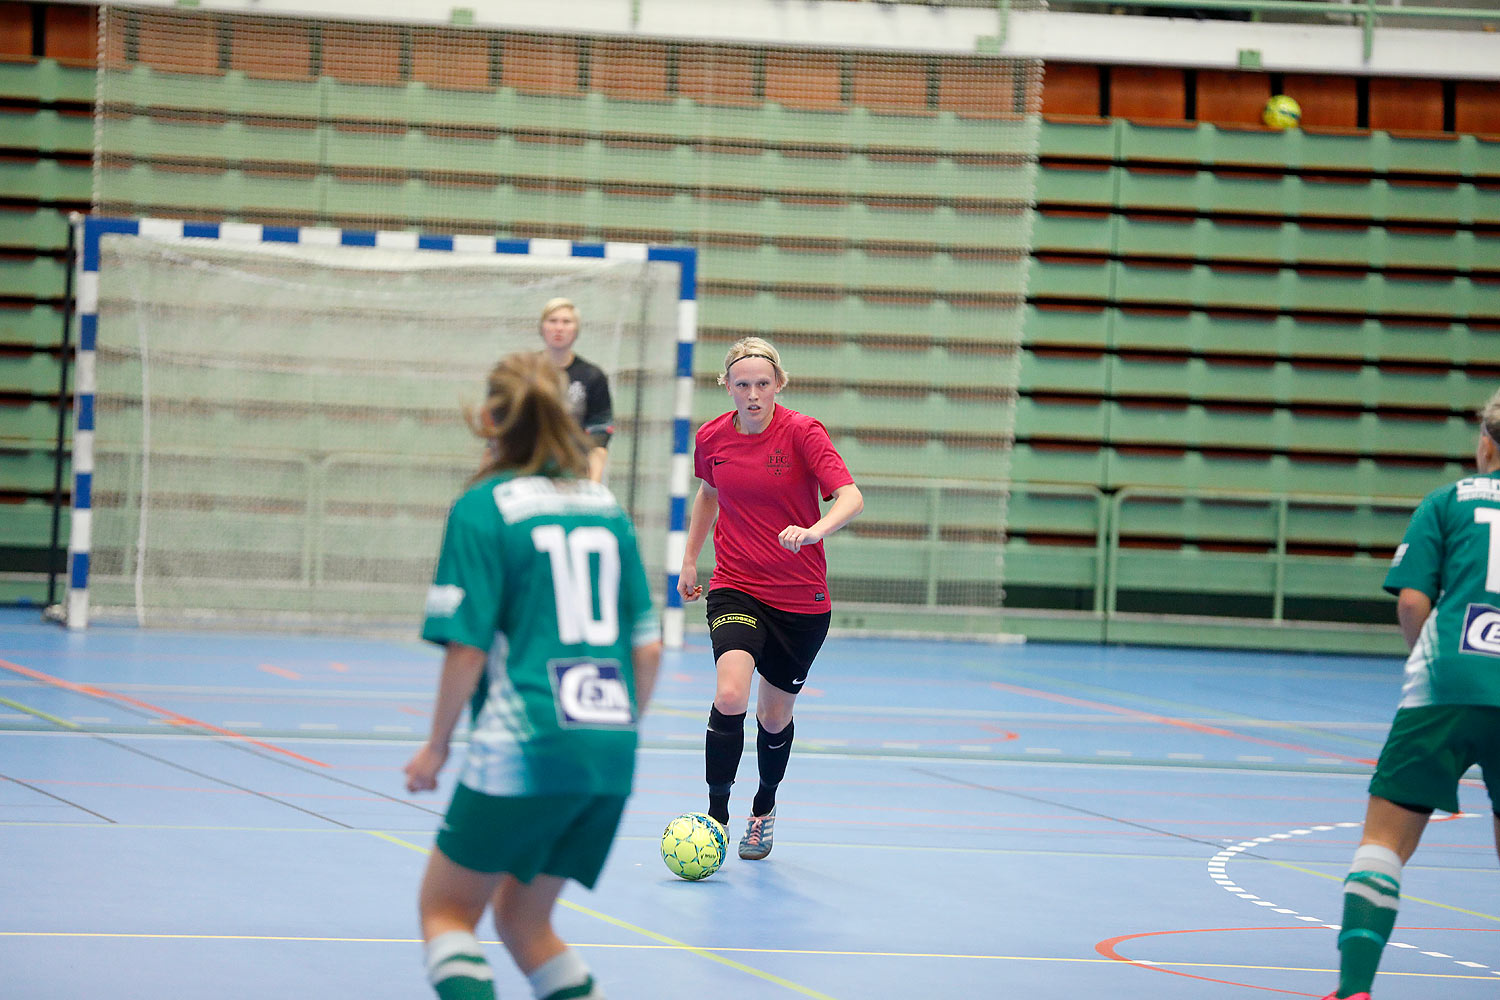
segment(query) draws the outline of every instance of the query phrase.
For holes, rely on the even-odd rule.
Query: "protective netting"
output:
[[[824,421],[868,496],[865,516],[829,542],[835,598],[930,608],[994,607],[1002,600],[1009,476],[1038,150],[1041,61],[852,48],[751,45],[711,39],[622,38],[105,6],[101,12],[96,208],[108,214],[695,246],[700,252],[697,421],[728,408],[711,379],[728,343],[750,334],[778,345],[794,378],[784,402]]]
[[[539,349],[538,322],[543,303],[561,294],[576,302],[583,324],[578,350],[609,373],[617,418],[607,482],[633,515],[659,600],[664,582],[677,328],[677,267],[640,261],[105,236],[100,257],[92,604],[97,614],[125,611],[148,623],[172,620],[328,624],[411,621],[420,615],[448,506],[481,462],[481,447],[462,421],[462,408],[482,402],[486,370],[506,352]]]

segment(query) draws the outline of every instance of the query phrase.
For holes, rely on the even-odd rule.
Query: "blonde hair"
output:
[[[575,304],[569,299],[565,297],[553,297],[543,307],[539,320],[539,327],[553,313],[562,309],[567,309],[572,312],[576,323],[581,327],[581,316]]]
[[[467,410],[466,419],[474,433],[488,442],[488,460],[470,482],[475,482],[497,472],[511,470],[523,475],[535,474],[584,476],[587,472],[588,440],[566,407],[563,374],[542,353],[520,352],[508,355],[495,365],[487,377],[487,397],[482,407]]]
[[[1500,446],[1500,390],[1497,390],[1485,404],[1480,407],[1477,414],[1483,430],[1496,444]]]
[[[784,389],[790,380],[781,363],[779,353],[774,346],[762,338],[752,336],[740,339],[733,344],[726,355],[723,367],[717,378],[717,383],[722,386],[727,385],[729,369],[737,362],[752,357],[758,357],[770,361],[778,379],[777,391]]]

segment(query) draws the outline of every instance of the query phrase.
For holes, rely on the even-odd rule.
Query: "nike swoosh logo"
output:
[[[727,459],[719,458],[715,458],[711,460],[712,465],[716,466],[724,463],[728,461]]]
[[[806,674],[801,678],[796,679],[792,682],[795,684],[800,684],[804,683],[806,679]]]
[[[768,745],[768,749],[774,750],[779,749],[785,746],[787,742],[783,741],[782,743],[772,745]]]

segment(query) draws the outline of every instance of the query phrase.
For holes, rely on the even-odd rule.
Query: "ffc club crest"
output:
[[[1470,604],[1467,608],[1459,647],[1462,652],[1493,656],[1500,656],[1500,609],[1480,604]]]
[[[587,661],[555,661],[549,665],[560,724],[566,727],[629,727],[634,719],[630,695],[618,664]]]
[[[767,457],[766,468],[768,473],[773,476],[778,477],[785,475],[791,466],[791,458],[780,449],[776,449]]]

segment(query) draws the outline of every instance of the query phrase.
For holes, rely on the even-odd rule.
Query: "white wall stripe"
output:
[[[328,246],[339,246],[342,239],[342,230],[314,227],[302,227],[298,232],[300,243],[311,245]]]
[[[96,351],[91,351],[79,352],[75,363],[74,374],[75,393],[83,394],[93,394],[97,391],[96,360]]]
[[[91,474],[94,470],[94,431],[76,431],[74,437],[72,455],[72,468],[75,475],[82,474]]]
[[[181,238],[184,225],[181,221],[153,218],[139,219],[139,235],[145,237],[170,238]]]
[[[604,245],[604,254],[606,259],[627,260],[636,260],[643,261],[647,259],[649,248],[646,244],[607,242]]]
[[[91,531],[92,511],[88,509],[80,509],[76,508],[71,512],[70,525],[70,537],[69,546],[71,551],[80,553],[87,552]]]
[[[260,243],[264,238],[264,227],[260,225],[234,222],[220,223],[220,239],[233,242]]]
[[[378,231],[375,235],[375,246],[383,249],[414,250],[418,248],[418,234],[413,232]]]
[[[80,314],[92,314],[97,312],[98,297],[98,273],[90,270],[79,273],[78,280],[76,302],[76,311]]]
[[[493,237],[487,237],[471,235],[458,235],[453,237],[453,251],[459,253],[476,253],[495,254],[496,242]]]
[[[529,243],[531,255],[546,257],[572,257],[572,245],[571,241],[551,239],[531,239]]]

